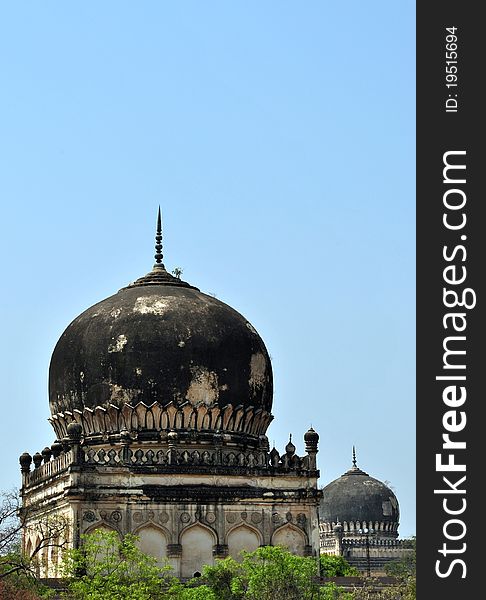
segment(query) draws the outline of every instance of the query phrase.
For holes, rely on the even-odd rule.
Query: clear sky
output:
[[[303,451],[302,435],[311,424],[320,434],[321,485],[330,482],[351,467],[351,445],[356,444],[359,466],[377,478],[389,481],[401,504],[401,536],[415,534],[415,14],[412,0],[338,1],[131,2],[79,2],[4,2],[0,8],[0,166],[2,293],[0,360],[2,464],[0,490],[20,484],[18,457],[23,451],[36,452],[55,441],[48,419],[47,374],[51,353],[64,328],[82,311],[150,270],[153,262],[153,241],[157,205],[163,207],[165,266],[183,268],[183,278],[236,308],[257,327],[272,357],[275,378],[274,419],[268,437],[282,450],[291,431],[299,453]]]

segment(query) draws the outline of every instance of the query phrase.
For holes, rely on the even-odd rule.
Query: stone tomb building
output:
[[[412,551],[413,545],[410,540],[398,540],[399,512],[399,504],[396,495],[386,484],[372,477],[357,466],[356,455],[353,447],[353,463],[351,468],[340,477],[323,487],[319,510],[319,520],[321,553],[342,556],[362,573],[369,575],[385,575],[385,565],[391,561],[399,560]]]
[[[21,456],[22,498],[28,521],[23,538],[24,550],[29,554],[37,543],[36,524],[54,517],[64,516],[69,524],[65,534],[70,545],[79,546],[80,535],[100,528],[139,535],[141,548],[162,561],[167,558],[178,577],[189,578],[216,559],[269,544],[286,546],[297,555],[315,556],[319,555],[317,433],[311,429],[304,435],[306,456],[297,456],[291,439],[282,454],[270,447],[265,433],[271,421],[273,385],[271,361],[262,339],[248,320],[229,306],[167,272],[162,261],[160,212],[156,238],[156,262],[151,272],[80,314],[65,330],[52,353],[49,376],[50,421],[55,433],[55,443],[32,455],[25,453]],[[60,577],[60,553],[52,546],[41,553],[40,574],[45,577]]]

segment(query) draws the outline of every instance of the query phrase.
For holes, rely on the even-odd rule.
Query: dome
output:
[[[308,431],[304,434],[304,441],[308,444],[317,444],[319,440],[319,436],[317,432],[311,427],[310,427]]]
[[[110,297],[87,309],[68,326],[57,343],[52,356],[49,373],[49,400],[52,417],[51,422],[61,439],[70,420],[77,420],[83,427],[85,436],[136,429],[161,430],[174,428],[242,431],[262,436],[271,419],[273,384],[271,363],[265,345],[255,329],[242,315],[228,305],[169,274],[162,263],[160,218],[158,223],[156,264],[149,274]],[[244,414],[245,419],[235,417],[238,412]]]
[[[320,521],[330,525],[337,522],[344,523],[347,531],[347,525],[354,530],[362,528],[375,529],[396,538],[399,521],[399,508],[398,501],[393,491],[382,482],[372,477],[357,467],[354,459],[352,468],[323,488],[319,511]]]

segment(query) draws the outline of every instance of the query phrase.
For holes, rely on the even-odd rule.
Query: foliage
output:
[[[0,579],[0,600],[6,599],[11,600],[42,600],[52,598],[54,591],[43,585],[34,577],[30,573],[22,571],[17,572],[10,574],[4,578]]]
[[[319,600],[353,600],[352,594],[344,591],[334,583],[328,583],[320,588],[320,595],[318,596]]]
[[[199,585],[196,587],[190,587],[191,584],[185,585],[179,583],[179,585],[176,584],[171,587],[168,592],[167,598],[171,600],[220,600],[218,596],[206,585]]]
[[[295,556],[281,547],[261,547],[253,552],[242,552],[241,562],[229,557],[203,568],[202,576],[185,583],[169,575],[169,567],[159,568],[155,559],[144,554],[136,545],[136,537],[128,534],[122,541],[116,532],[97,531],[90,535],[82,536],[82,548],[68,551],[66,561],[66,572],[69,577],[66,599],[73,600],[416,600],[402,584],[377,590],[377,581],[365,579],[363,587],[358,587],[352,592],[345,592],[334,583],[319,586],[318,569],[323,562],[314,558]],[[347,562],[331,556],[332,560],[324,560],[324,569],[333,576],[355,574]]]
[[[416,539],[412,537],[409,541],[410,545],[410,552],[408,552],[399,560],[390,562],[386,567],[386,571],[388,575],[404,580],[416,576]]]
[[[326,577],[351,576],[359,576],[360,574],[356,568],[349,565],[345,558],[341,556],[322,554],[319,559],[320,563],[320,570],[321,576]]]
[[[241,563],[229,558],[218,561],[215,566],[208,566],[204,568],[202,576],[207,585],[214,594],[215,600],[275,600],[279,599],[292,600],[333,600],[338,598],[344,600],[351,597],[343,594],[339,588],[332,583],[322,587],[317,583],[318,567],[316,559],[295,556],[283,548],[266,546],[258,549],[251,553],[243,552]]]
[[[41,597],[32,591],[17,587],[15,584],[7,579],[0,581],[0,600],[40,600]]]
[[[415,600],[416,596],[416,539],[412,537],[409,541],[411,550],[404,555],[400,560],[391,562],[386,567],[386,571],[388,575],[395,577],[398,581],[397,589],[400,591],[402,600]]]
[[[44,517],[35,519],[36,506],[28,509],[21,506],[18,490],[13,490],[9,492],[1,492],[0,499],[0,580],[18,574],[20,575],[15,581],[32,580],[35,576],[35,568],[40,556],[45,549],[52,547],[62,548],[65,544],[64,535],[67,525],[66,519],[59,517]],[[30,556],[24,556],[20,550],[22,529],[33,534],[32,537],[37,540],[31,551]],[[32,522],[31,526],[26,524]],[[20,574],[25,575],[23,579]]]
[[[229,557],[204,568],[202,577],[185,584],[169,575],[170,567],[158,567],[155,558],[145,555],[136,545],[136,537],[129,534],[121,540],[116,532],[97,531],[82,537],[82,548],[66,551],[63,573],[67,576],[68,590],[64,597],[70,600],[416,600],[416,562],[415,539],[410,541],[411,551],[399,560],[388,564],[386,571],[398,581],[396,585],[377,590],[377,582],[369,579],[351,593],[346,593],[332,582],[321,587],[318,582],[318,570],[324,577],[355,576],[359,574],[343,557],[323,555],[318,559],[295,556],[281,547],[262,546],[253,552],[243,552],[241,562]],[[0,508],[0,600],[38,600],[50,598],[55,592],[39,583],[35,576],[36,564],[43,550],[51,546],[63,547],[67,522],[61,519],[32,519],[32,511],[28,514],[20,507],[18,492],[1,493]],[[20,549],[20,533],[30,519],[36,541],[31,557],[22,556]]]
[[[21,522],[18,515],[20,507],[18,493],[14,490],[7,492],[1,492],[0,497],[0,555],[2,559],[13,551],[19,546],[20,540]],[[3,559],[0,565],[4,565]]]
[[[121,540],[116,532],[105,532],[98,530],[91,534],[82,536],[82,548],[67,551],[65,561],[65,573],[68,578],[68,589],[67,598],[75,600],[153,600],[165,597],[173,581],[168,575],[169,567],[159,568],[155,558],[146,555],[135,545],[137,537],[128,534]]]
[[[244,553],[243,565],[248,579],[248,585],[246,595],[247,600],[272,600],[276,597],[281,597],[290,600],[297,600],[318,597],[319,586],[314,580],[317,574],[316,563],[314,559],[295,556],[282,548],[269,546],[260,548],[249,554]]]
[[[380,590],[376,592],[376,582],[372,579],[366,580],[363,587],[355,590],[353,593],[353,600],[416,600],[416,541],[414,537],[410,541],[410,552],[406,553],[401,559],[388,563],[385,568],[386,573],[397,580],[396,584]]]
[[[62,547],[65,543],[61,540],[67,524],[64,519],[43,517],[36,520],[34,525],[27,526],[27,523],[35,513],[35,506],[28,510],[22,508],[18,491],[0,492],[0,598],[12,600],[33,600],[50,597],[55,593],[49,588],[41,584],[36,577],[36,568],[41,553],[50,546]],[[21,530],[32,531],[36,543],[31,549],[31,556],[25,556],[21,550]]]
[[[242,564],[236,561],[232,557],[228,557],[217,561],[214,566],[205,566],[202,574],[202,578],[218,600],[239,600],[243,598],[247,584],[246,582],[245,571]]]
[[[354,589],[351,596],[352,600],[415,600],[415,595],[410,595],[406,588],[400,584],[383,587],[380,586],[379,582],[372,578],[368,578],[363,581],[363,586]]]

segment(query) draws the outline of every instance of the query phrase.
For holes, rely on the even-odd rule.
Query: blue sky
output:
[[[20,484],[18,457],[24,450],[34,453],[55,440],[48,421],[47,373],[53,346],[69,322],[82,311],[148,271],[153,263],[153,239],[157,205],[163,207],[165,266],[182,268],[184,279],[235,307],[257,327],[272,357],[275,378],[274,419],[268,438],[282,449],[291,431],[298,451],[303,452],[302,436],[311,423],[321,436],[319,459],[322,485],[350,468],[352,444],[357,445],[358,465],[377,478],[389,481],[401,502],[401,536],[415,534],[415,10],[413,1],[274,2],[41,2],[3,3],[0,9],[0,166],[2,293],[0,360],[3,464],[0,490]]]

